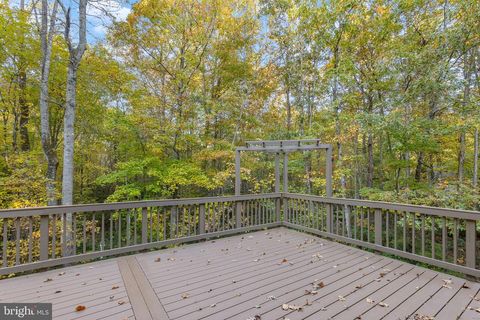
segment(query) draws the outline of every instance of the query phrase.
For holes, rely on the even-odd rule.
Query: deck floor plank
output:
[[[345,320],[358,319],[414,319],[414,315],[431,316],[436,320],[466,319],[480,319],[480,284],[431,270],[286,228],[281,227],[215,239],[210,239],[193,244],[185,244],[175,247],[26,275],[0,281],[0,302],[52,302],[54,319],[99,319],[224,320],[229,319],[247,320],[259,316],[262,320],[285,319],[295,320],[338,319]],[[303,311],[283,310],[282,304],[302,306]],[[324,283],[321,288],[314,289],[311,282]],[[87,308],[79,312],[74,311],[79,304]],[[380,301],[389,306],[379,306]],[[309,290],[317,291],[313,295]]]

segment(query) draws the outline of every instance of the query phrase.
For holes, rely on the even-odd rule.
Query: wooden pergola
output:
[[[326,196],[330,198],[333,194],[332,189],[332,145],[321,143],[320,139],[305,139],[301,140],[271,140],[247,141],[245,147],[240,147],[236,148],[235,170],[235,195],[241,195],[241,179],[240,175],[241,159],[241,152],[247,151],[260,152],[275,153],[275,192],[280,192],[280,157],[283,153],[283,192],[288,192],[288,157],[289,153],[299,151],[326,150],[326,161],[325,165],[326,183]]]

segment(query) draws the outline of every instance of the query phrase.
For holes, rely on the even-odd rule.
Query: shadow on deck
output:
[[[176,319],[181,320],[204,319],[263,319],[423,319],[479,319],[480,284],[423,268],[286,228],[280,227],[186,245],[175,248],[139,254],[8,279],[0,281],[0,302],[52,302],[54,319]],[[85,306],[84,310],[76,311],[76,306]]]

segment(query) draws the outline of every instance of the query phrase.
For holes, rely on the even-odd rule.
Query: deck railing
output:
[[[77,262],[202,239],[283,225],[338,240],[466,274],[480,278],[479,264],[476,243],[480,212],[338,198],[326,198],[309,195],[286,193],[267,194],[169,200],[131,202],[0,210],[0,275],[8,274]]]
[[[225,197],[196,198],[188,199],[128,202],[105,204],[77,205],[6,210],[0,210],[0,232],[1,236],[0,249],[0,275],[19,272],[98,258],[205,238],[281,225],[279,204],[280,194],[263,194]]]
[[[479,278],[480,274],[476,243],[477,237],[477,225],[480,219],[480,212],[464,210],[458,210],[412,205],[338,198],[325,198],[316,196],[285,193],[283,196],[284,224],[291,227],[390,254],[473,276]]]

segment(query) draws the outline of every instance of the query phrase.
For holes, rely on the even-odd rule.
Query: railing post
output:
[[[275,206],[276,222],[280,222],[281,220],[281,209],[283,197],[279,197],[275,199]]]
[[[147,243],[148,235],[148,215],[147,208],[143,207],[145,208],[142,208],[142,225],[141,232],[142,230],[142,235],[141,240],[142,238],[142,243]]]
[[[200,204],[199,207],[199,234],[205,234],[205,204]]]
[[[476,221],[472,220],[466,220],[466,266],[471,268],[475,268],[476,266],[476,256],[475,252],[476,242]]]
[[[177,208],[176,206],[172,206],[171,208],[170,223],[170,236],[171,238],[175,238],[176,237],[176,233],[177,227],[176,229],[177,223]]]
[[[284,216],[283,218],[284,222],[291,222],[289,221],[289,217],[288,210],[289,210],[288,205],[288,198],[282,196],[283,212]]]
[[[375,230],[375,244],[381,246],[382,246],[382,228],[383,230],[382,221],[382,210],[380,209],[375,209],[375,216],[374,220]]]
[[[41,261],[46,260],[48,260],[48,253],[49,231],[49,216],[47,215],[42,215],[40,218],[40,259]]]
[[[333,223],[333,209],[332,204],[326,204],[326,231],[329,233],[333,233],[332,227]]]
[[[235,205],[235,220],[236,218],[235,226],[237,229],[242,227],[241,219],[242,207],[242,202],[238,201],[237,201]]]

